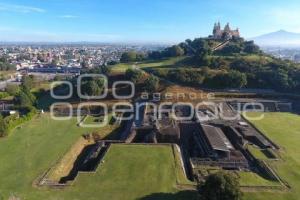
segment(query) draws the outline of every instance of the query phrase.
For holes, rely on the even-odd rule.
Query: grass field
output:
[[[283,193],[245,193],[245,200],[264,200],[268,199],[285,200],[300,200],[300,148],[299,150],[300,142],[300,116],[292,114],[286,113],[265,113],[265,119],[258,121],[252,121],[253,124],[271,139],[276,143],[280,145],[282,149],[280,154],[282,158],[282,161],[268,163],[276,170],[280,177],[289,183],[292,188],[291,191]],[[260,113],[249,113],[249,116],[255,116]]]
[[[240,172],[235,171],[237,172],[232,172],[232,173],[233,176],[237,176],[239,180],[241,186],[246,187],[251,187],[264,186],[262,187],[269,186],[280,186],[280,183],[276,181],[267,180],[258,174],[253,172],[238,171]],[[198,171],[202,176],[208,176],[208,175],[217,173],[223,170],[219,168],[207,167],[202,167],[204,168],[199,168]]]
[[[179,161],[175,161],[171,146],[118,145],[113,145],[105,157],[104,161],[95,174],[80,174],[72,187],[61,190],[56,190],[44,188],[37,188],[33,186],[33,181],[50,167],[62,156],[66,153],[82,134],[92,131],[92,129],[80,128],[76,126],[76,118],[69,121],[52,121],[47,113],[14,130],[10,137],[0,139],[0,149],[2,153],[0,159],[0,199],[8,199],[9,196],[14,195],[22,199],[37,200],[43,199],[48,200],[78,200],[85,199],[94,200],[119,199],[162,200],[177,199],[182,200],[194,198],[194,193],[188,192],[181,192],[176,189],[176,182],[189,183],[184,177],[179,166]],[[264,200],[268,199],[285,200],[299,200],[300,192],[300,152],[299,148],[300,142],[300,116],[284,113],[266,113],[264,120],[252,122],[269,137],[282,147],[281,153],[282,161],[269,163],[284,180],[288,182],[292,188],[290,192],[267,192],[245,193],[244,200]],[[241,175],[241,185],[277,185],[272,182],[256,178],[255,174],[247,173]],[[257,115],[257,113],[250,113],[250,115]]]
[[[268,180],[262,177],[255,173],[249,172],[239,172],[240,181],[240,185],[243,186],[280,186],[280,183],[278,182]]]
[[[58,190],[43,188],[37,188],[33,186],[33,181],[55,163],[59,158],[65,154],[78,139],[81,135],[92,131],[92,129],[80,128],[76,126],[76,118],[69,121],[54,121],[50,119],[48,114],[44,114],[19,128],[15,129],[9,137],[0,139],[0,149],[1,153],[0,162],[0,199],[7,200],[9,196],[14,195],[22,199],[35,200],[76,200],[87,199],[91,200],[148,199],[186,199],[191,193],[180,192],[175,188],[176,182],[176,177],[183,177],[175,173],[183,173],[177,170],[174,159],[171,147],[165,146],[121,146],[117,145],[112,147],[105,158],[104,164],[98,169],[96,174],[80,174],[73,186],[62,190]]]
[[[144,62],[135,64],[136,63],[121,63],[116,65],[112,67],[112,73],[124,73],[127,69],[132,68],[135,66],[136,66],[142,69],[150,68],[163,67],[174,67],[178,62],[182,61],[185,57],[177,57],[173,58],[172,58],[164,60]]]
[[[248,149],[255,157],[256,158],[262,160],[267,160],[269,159],[265,153],[263,152],[265,151],[263,151],[257,147],[255,147],[250,145],[249,144]]]

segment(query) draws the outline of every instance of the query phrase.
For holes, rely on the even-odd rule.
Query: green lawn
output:
[[[276,181],[274,181],[268,180],[258,174],[253,172],[237,171],[233,172],[232,170],[232,175],[237,176],[239,179],[240,185],[245,187],[268,186],[280,186],[280,183]],[[223,170],[221,168],[205,167],[201,167],[203,168],[199,168],[198,171],[202,176],[208,176],[208,175],[217,173]]]
[[[114,66],[112,66],[112,72],[115,73],[124,73],[127,69],[131,68],[138,67],[142,69],[149,68],[166,67],[174,67],[178,62],[182,61],[185,57],[174,57],[176,58],[171,58],[163,60],[156,61],[152,61],[137,63],[121,63]]]
[[[32,187],[32,183],[37,177],[43,173],[61,156],[66,152],[81,135],[91,131],[94,129],[78,128],[76,125],[76,119],[68,121],[55,121],[51,119],[48,114],[45,114],[17,128],[11,133],[9,137],[4,138],[0,138],[0,150],[1,154],[0,159],[0,197],[5,197],[4,200],[11,194],[16,194],[25,199],[38,199],[34,197],[39,194],[42,195],[43,193]]]
[[[280,186],[280,183],[278,182],[268,180],[262,177],[255,173],[249,172],[239,172],[240,181],[240,185],[243,186]]]
[[[113,70],[110,72],[115,73],[124,73],[127,69],[132,68],[133,68],[134,64],[121,63],[113,66],[112,66],[111,70]]]
[[[137,145],[113,145],[104,158],[104,162],[97,171],[95,175],[80,175],[75,184],[75,187],[78,192],[82,191],[81,197],[84,199],[91,189],[98,193],[97,197],[94,195],[88,195],[89,199],[129,199],[127,200],[136,199],[140,199],[151,194],[162,193],[175,193],[179,190],[176,189],[176,181],[177,173],[182,173],[176,170],[172,149],[170,146],[159,146]],[[87,185],[91,188],[86,188]]]
[[[277,172],[283,179],[289,183],[292,188],[290,192],[282,193],[250,193],[245,195],[245,200],[264,200],[268,199],[285,200],[299,200],[300,196],[300,133],[300,116],[292,114],[286,113],[265,113],[265,119],[258,121],[252,121],[253,124],[271,139],[282,147],[281,153],[282,161],[274,162],[269,163]],[[259,115],[259,113],[248,113],[248,115],[253,116]]]
[[[89,129],[76,127],[76,118],[69,121],[54,121],[50,119],[48,114],[44,114],[28,123],[24,124],[19,128],[15,129],[9,137],[0,139],[0,149],[1,153],[0,162],[0,199],[6,200],[9,196],[14,195],[22,199],[35,200],[84,200],[86,199],[91,200],[148,199],[184,199],[192,194],[188,192],[180,192],[175,188],[177,173],[183,173],[175,170],[177,169],[171,147],[167,146],[130,146],[114,145],[109,151],[104,160],[105,161],[95,174],[80,174],[73,186],[62,190],[58,190],[43,188],[37,188],[32,185],[33,181],[55,163],[59,158],[65,154],[81,135],[92,131]]]
[[[249,144],[248,149],[255,157],[256,158],[262,160],[267,160],[269,159],[266,155],[263,150],[262,150],[257,147],[250,145]]]

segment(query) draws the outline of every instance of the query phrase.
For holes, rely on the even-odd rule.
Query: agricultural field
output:
[[[39,188],[33,184],[35,180],[57,162],[76,142],[81,135],[96,130],[76,127],[76,119],[65,121],[55,121],[51,119],[48,114],[44,114],[15,129],[9,137],[0,139],[0,150],[2,153],[0,159],[0,199],[7,199],[12,196],[18,197],[22,199],[38,200],[57,199],[72,200],[76,199],[103,200],[109,199],[113,200],[126,199],[130,200],[135,199],[192,199],[194,193],[188,192],[181,192],[176,188],[177,182],[177,176],[185,184],[187,182],[181,173],[183,173],[175,162],[171,146],[113,145],[104,158],[100,168],[98,168],[95,174],[80,174],[75,182],[73,186],[58,190],[46,188]]]
[[[245,200],[264,200],[268,199],[285,200],[299,200],[300,194],[300,149],[299,150],[300,142],[300,116],[298,115],[287,113],[265,113],[265,116],[263,120],[255,121],[251,121],[254,125],[272,140],[281,147],[280,154],[281,159],[283,160],[277,161],[268,162],[271,167],[276,170],[280,177],[285,181],[291,186],[291,190],[287,192],[283,192],[247,193],[245,195]],[[248,113],[248,115],[253,117],[259,115],[259,113]]]

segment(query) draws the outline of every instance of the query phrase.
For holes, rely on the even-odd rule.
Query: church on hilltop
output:
[[[209,37],[211,37],[213,39],[218,39],[227,40],[235,38],[240,38],[240,33],[238,27],[236,30],[232,30],[230,27],[229,23],[228,22],[222,31],[221,27],[220,22],[214,24],[213,33],[213,35]]]

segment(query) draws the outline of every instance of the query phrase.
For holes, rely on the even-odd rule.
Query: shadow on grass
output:
[[[195,191],[179,191],[181,192],[173,193],[154,193],[138,199],[136,200],[197,200],[198,198],[197,192]]]

